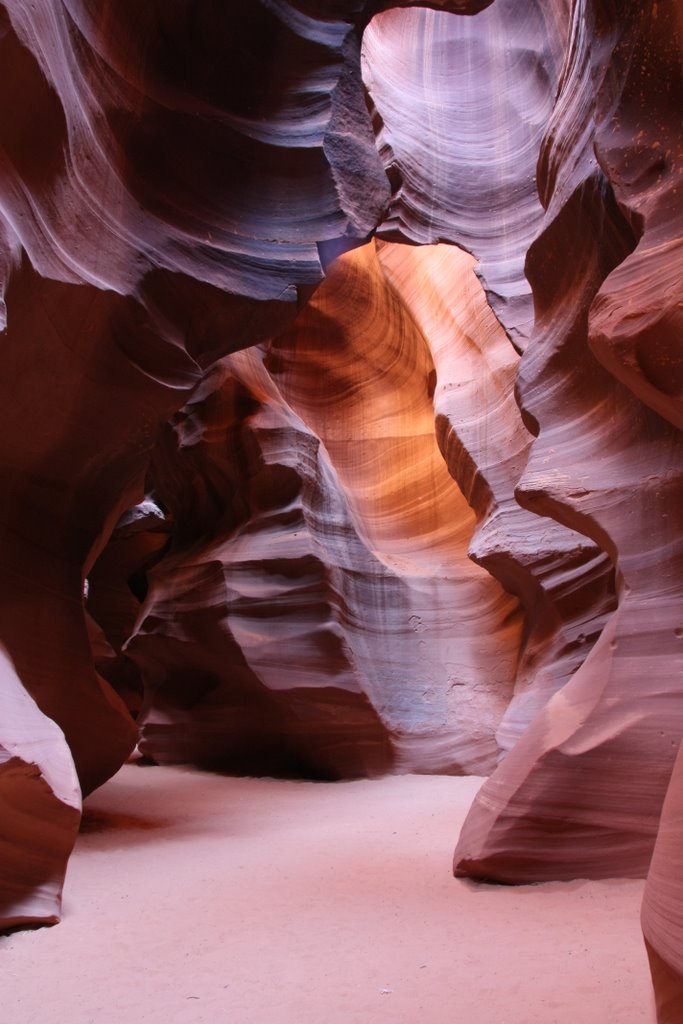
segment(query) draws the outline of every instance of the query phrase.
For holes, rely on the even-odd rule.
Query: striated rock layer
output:
[[[469,556],[502,582],[507,590],[518,595],[526,615],[514,693],[496,735],[502,750],[509,750],[545,703],[583,663],[615,603],[611,561],[593,541],[550,520],[540,520],[519,506],[513,492],[528,458],[531,436],[524,426],[513,393],[520,359],[488,306],[473,272],[473,258],[449,246],[410,247],[384,244],[379,257],[389,277],[422,328],[434,360],[437,383],[434,397],[437,437],[444,459],[477,515],[478,523],[469,546]]]
[[[646,132],[643,103],[652,108],[650,120],[662,132],[663,146],[679,129],[665,118],[670,96],[654,87],[655,35],[675,40],[677,25],[654,7],[628,6],[621,16],[597,4],[575,5],[573,36],[561,89],[541,160],[541,193],[548,205],[546,227],[528,253],[527,270],[534,292],[537,325],[519,374],[518,391],[524,415],[538,433],[516,495],[524,505],[585,532],[611,554],[617,569],[619,605],[583,666],[533,723],[483,790],[461,836],[455,856],[456,872],[515,881],[582,876],[641,875],[647,871],[666,789],[683,731],[679,696],[683,651],[680,645],[682,448],[678,427],[653,411],[650,393],[622,373],[619,380],[602,364],[607,336],[618,338],[677,302],[667,273],[644,275],[638,249],[647,237],[649,209],[678,203],[673,192],[675,177],[657,176],[656,151],[646,147],[654,163],[641,167],[628,196],[624,186],[633,157],[629,150],[603,156],[617,133],[626,132],[640,149]],[[612,298],[626,275],[630,282],[628,304],[616,305]],[[667,265],[669,247],[660,247]]]
[[[320,254],[367,236],[382,217],[391,192],[376,150],[360,77],[360,32],[372,12],[357,0],[321,5],[257,3],[232,11],[188,0],[170,5],[109,4],[95,0],[9,0],[0,7],[0,324],[4,330],[2,401],[6,416],[1,449],[0,561],[5,589],[0,608],[0,638],[28,695],[64,733],[83,789],[87,793],[111,775],[134,747],[138,732],[120,692],[135,712],[135,679],[115,637],[103,637],[83,611],[83,584],[121,516],[143,498],[146,472],[161,424],[182,406],[215,359],[283,330],[323,274]],[[474,13],[486,4],[453,1],[453,10]],[[92,662],[110,675],[111,687]]]
[[[363,38],[363,75],[371,101],[379,148],[393,191],[387,213],[378,230],[380,237],[423,244],[448,241],[467,249],[481,261],[479,272],[491,305],[517,347],[523,348],[533,323],[531,296],[523,271],[526,250],[538,231],[543,213],[536,186],[536,166],[540,143],[551,111],[567,37],[569,3],[563,0],[498,1],[476,18],[457,18],[431,10],[391,10],[374,18]]]
[[[425,338],[388,281],[372,244],[341,256],[293,326],[262,351],[228,357],[175,420],[154,462],[152,475],[161,500],[174,514],[177,542],[151,575],[151,590],[125,654],[137,663],[148,690],[142,713],[141,750],[159,760],[186,760],[235,767],[258,764],[259,747],[270,764],[287,748],[310,770],[339,776],[395,767],[405,770],[461,772],[491,770],[497,757],[495,735],[514,680],[520,625],[516,603],[466,557],[475,519],[439,453],[434,430],[434,365]]]
[[[357,0],[257,2],[232,10],[194,0],[140,5],[92,0],[6,0],[0,8],[0,318],[3,340],[0,537],[2,678],[7,708],[0,737],[3,820],[1,911],[4,926],[55,921],[82,792],[108,779],[139,741],[149,758],[245,771],[300,772],[335,778],[391,770],[492,772],[465,825],[454,857],[456,873],[511,882],[646,873],[658,834],[642,917],[663,1022],[680,1016],[679,775],[672,771],[681,739],[682,593],[681,119],[683,23],[673,3],[597,0],[435,2],[426,9]]]

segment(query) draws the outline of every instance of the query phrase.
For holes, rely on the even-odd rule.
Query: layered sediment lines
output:
[[[608,556],[590,539],[549,519],[542,520],[519,506],[514,491],[528,460],[532,436],[524,425],[513,394],[520,359],[492,312],[474,272],[475,261],[466,253],[447,245],[415,247],[382,244],[379,257],[388,277],[421,328],[434,361],[436,385],[434,399],[438,443],[447,465],[477,516],[477,525],[469,544],[469,557],[487,569],[510,592],[517,595],[525,612],[525,629],[516,672],[515,690],[496,735],[502,749],[509,750],[549,698],[562,687],[584,661],[615,605],[612,565]]]
[[[137,743],[150,758],[244,771],[343,777],[393,770],[493,772],[466,821],[454,859],[457,873],[512,882],[646,873],[653,853],[642,919],[663,1022],[677,1021],[683,992],[678,881],[682,642],[683,494],[681,307],[681,19],[673,4],[574,0],[434,1],[428,9],[355,0],[256,2],[231,11],[193,0],[164,4],[7,0],[0,8],[0,320],[3,336],[0,540],[2,679],[7,707],[0,738],[3,926],[54,922],[81,796],[111,776]]]
[[[540,143],[548,120],[563,59],[568,22],[568,4],[562,0],[546,3],[499,0],[476,18],[457,18],[432,10],[391,10],[373,19],[363,38],[363,75],[371,100],[380,154],[393,187],[390,205],[378,232],[381,238],[419,243],[452,242],[472,252],[481,262],[480,272],[491,305],[518,347],[523,348],[534,320],[531,298],[523,270],[526,251],[539,229],[543,212],[537,194],[536,165]]]
[[[539,431],[516,495],[524,506],[577,528],[601,544],[616,562],[619,605],[583,666],[538,717],[482,791],[455,851],[457,872],[515,881],[577,876],[642,875],[647,871],[658,827],[660,811],[683,730],[679,698],[683,651],[680,646],[681,537],[681,438],[678,429],[642,401],[636,379],[620,381],[592,355],[603,355],[593,336],[617,280],[631,274],[629,302],[611,310],[610,331],[616,336],[638,324],[641,309],[667,308],[672,301],[667,271],[656,282],[662,293],[652,296],[652,277],[636,276],[644,221],[625,205],[616,169],[599,158],[601,141],[619,131],[638,134],[630,100],[637,79],[656,113],[662,105],[647,83],[655,71],[643,56],[642,63],[623,62],[623,54],[641,52],[657,14],[631,7],[620,20],[597,5],[579,4],[574,13],[573,38],[562,87],[541,160],[541,193],[548,205],[546,227],[529,252],[526,264],[536,303],[536,328],[521,366],[517,388],[525,417]],[[647,765],[647,771],[633,773],[633,763]],[[670,23],[657,31],[676,32],[676,26]]]
[[[189,759],[205,763],[210,743],[212,763],[240,765],[244,760],[229,720],[239,721],[252,765],[287,745],[316,772],[343,776],[393,766],[405,770],[457,772],[492,769],[498,750],[495,735],[514,680],[521,624],[516,602],[466,556],[475,519],[439,452],[434,429],[434,366],[424,336],[386,278],[373,243],[340,257],[293,326],[264,350],[232,355],[177,419],[152,469],[159,495],[172,512],[180,540],[151,574],[152,589],[125,654],[138,664],[149,691],[141,717],[143,751],[160,760]],[[198,667],[207,683],[201,696],[196,681]],[[237,712],[237,678],[245,694]],[[178,664],[189,663],[184,686]]]
[[[116,770],[136,744],[136,679],[105,605],[106,580],[94,573],[91,607],[103,615],[104,634],[84,612],[84,583],[120,517],[143,498],[148,464],[162,423],[185,403],[206,369],[224,354],[281,332],[322,276],[321,255],[370,234],[386,208],[391,191],[375,147],[360,76],[360,31],[369,14],[362,3],[319,5],[257,4],[232,12],[193,3],[113,6],[81,0],[8,2],[0,7],[0,326],[4,329],[2,394],[6,418],[1,449],[0,561],[5,582],[0,611],[0,638],[27,693],[64,734],[84,792],[93,789]],[[475,11],[484,5],[476,1],[454,9]]]

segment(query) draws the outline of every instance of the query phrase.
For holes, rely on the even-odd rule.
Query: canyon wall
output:
[[[257,2],[238,15],[188,0],[141,5],[94,0],[6,0],[0,7],[0,273],[3,379],[0,644],[5,713],[0,738],[3,872],[0,918],[4,927],[58,921],[62,882],[84,795],[109,778],[136,747],[151,762],[332,779],[399,771],[487,774],[455,849],[455,874],[506,882],[648,874],[643,924],[663,1021],[676,1021],[683,995],[678,887],[682,648],[683,502],[680,177],[683,20],[671,2],[456,0],[423,6],[350,0]]]

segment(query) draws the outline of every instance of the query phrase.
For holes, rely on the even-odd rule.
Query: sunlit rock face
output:
[[[521,626],[518,603],[466,556],[475,518],[438,449],[434,419],[435,367],[427,340],[394,288],[372,243],[341,256],[291,328],[262,349],[227,357],[173,422],[155,459],[152,475],[161,500],[172,512],[179,540],[151,575],[151,591],[125,654],[138,664],[148,691],[142,714],[141,750],[160,761],[185,760],[241,768],[276,764],[284,751],[310,771],[336,777],[389,769],[453,772],[490,772],[499,753],[495,735],[514,682]],[[485,299],[465,255],[450,249],[452,272],[471,281],[485,310]]]
[[[13,427],[3,432],[4,566],[13,596],[0,617],[0,633],[29,692],[66,733],[85,790],[104,782],[135,744],[135,731],[125,708],[93,670],[82,602],[83,581],[120,515],[142,497],[145,471],[161,423],[181,406],[214,359],[282,331],[322,275],[319,248],[350,245],[376,227],[391,194],[374,142],[360,79],[360,33],[370,12],[353,0],[312,11],[304,5],[251,5],[232,15],[195,2],[146,6],[87,2],[10,2],[1,7],[0,65],[2,212],[0,271],[7,328],[2,396]],[[38,622],[41,641],[32,640]]]
[[[473,273],[474,259],[463,252],[446,245],[417,247],[384,244],[380,249],[380,259],[388,277],[420,325],[434,361],[436,380],[434,403],[438,443],[447,465],[477,516],[477,525],[469,544],[469,556],[518,596],[525,613],[525,627],[515,679],[515,690],[498,730],[497,739],[502,750],[509,750],[549,698],[563,686],[584,661],[615,604],[611,560],[593,541],[549,519],[541,520],[519,506],[513,493],[526,464],[532,439],[523,422],[513,395],[520,359],[486,302],[483,292]]]
[[[512,345],[479,295],[471,276],[454,268],[475,265],[446,247],[388,247],[382,250],[396,287],[416,317],[434,353],[438,382],[435,404],[439,442],[448,465],[478,516],[478,528],[470,544],[470,556],[521,598],[528,625],[517,670],[515,694],[497,734],[502,748],[510,749],[545,702],[581,666],[616,602],[611,559],[596,541],[551,519],[544,522],[519,506],[514,493],[527,461],[531,439],[513,397],[520,349],[525,348],[533,319],[531,288],[522,271],[528,246],[540,230],[544,211],[536,189],[536,168],[541,140],[551,113],[569,27],[567,5],[498,3],[476,19],[453,19],[428,10],[392,11],[374,19],[363,37],[363,75],[373,103],[381,154],[395,190],[379,235],[424,243],[443,238],[470,249],[480,260],[476,271]]]

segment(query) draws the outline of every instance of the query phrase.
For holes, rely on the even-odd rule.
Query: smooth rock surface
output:
[[[501,750],[509,750],[551,696],[561,688],[583,663],[616,603],[611,562],[595,543],[554,521],[540,519],[519,506],[513,493],[527,461],[532,438],[524,425],[513,394],[520,359],[487,304],[481,285],[474,276],[474,259],[462,251],[446,245],[413,247],[382,243],[378,253],[385,272],[420,327],[433,358],[436,377],[434,401],[437,440],[448,467],[478,517],[468,555],[503,583],[508,591],[517,595],[525,612],[525,626],[516,673],[515,691],[496,734]]]
[[[372,103],[380,154],[393,187],[391,202],[379,230],[380,238],[421,243],[451,242],[472,252],[481,262],[480,273],[492,307],[518,348],[523,348],[534,321],[530,290],[523,274],[525,252],[540,228],[543,213],[536,185],[536,166],[541,140],[550,114],[564,54],[570,7],[564,0],[519,3],[514,0],[499,0],[476,18],[457,18],[432,10],[393,10],[374,18],[363,38],[363,75]]]
[[[677,427],[661,418],[593,358],[589,336],[591,311],[602,307],[602,291],[627,264],[638,240],[593,152],[596,140],[618,126],[622,109],[613,102],[629,84],[621,53],[636,45],[654,15],[632,9],[621,19],[587,3],[575,10],[573,50],[541,157],[541,194],[548,206],[546,226],[528,253],[527,268],[536,304],[536,327],[520,368],[517,386],[524,417],[538,435],[516,493],[520,502],[534,512],[551,516],[593,538],[615,561],[619,605],[582,667],[539,715],[483,791],[462,833],[455,856],[456,871],[513,882],[536,878],[646,874],[657,831],[660,811],[683,730],[679,698],[683,651],[680,645],[682,439]],[[634,287],[621,319],[632,324],[640,303],[651,302],[646,282]],[[599,77],[612,58],[616,76]],[[634,774],[634,761],[648,769]]]
[[[0,931],[16,927],[58,923],[61,915],[62,887],[68,859],[77,835],[81,814],[81,795],[71,754],[61,731],[49,718],[42,714],[23,687],[6,652],[0,650],[0,692],[2,699],[2,718],[0,724],[0,853],[2,857],[2,871],[0,875]]]

